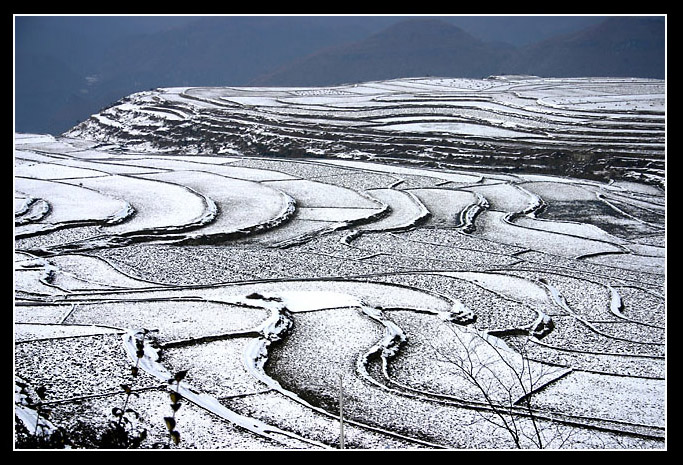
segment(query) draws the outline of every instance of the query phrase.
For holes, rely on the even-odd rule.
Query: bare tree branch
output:
[[[541,363],[533,363],[528,354],[527,346],[529,338],[509,344],[487,333],[457,326],[447,321],[443,326],[449,330],[450,340],[439,345],[431,343],[439,359],[452,366],[455,374],[472,386],[484,402],[492,416],[479,411],[482,418],[489,423],[507,432],[517,448],[523,448],[527,442],[536,448],[565,446],[572,434],[562,430],[558,425],[540,421],[533,407],[532,397],[552,374],[552,370]]]

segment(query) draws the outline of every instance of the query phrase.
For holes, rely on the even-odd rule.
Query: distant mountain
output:
[[[606,76],[664,78],[665,42],[663,20],[637,17],[615,17],[573,33],[557,37],[524,47],[518,48],[498,42],[486,42],[475,38],[451,23],[436,19],[417,19],[400,22],[368,38],[351,44],[330,48],[294,61],[252,81],[252,85],[328,85],[415,76],[465,77],[480,78],[497,74],[531,74],[546,77]]]
[[[515,63],[510,67],[518,72],[542,76],[567,77],[592,76],[625,77],[635,77],[665,79],[665,33],[663,19],[635,17],[614,17],[580,31],[546,40],[520,49]]]
[[[479,77],[501,71],[500,63],[509,60],[514,48],[508,45],[487,43],[475,38],[451,23],[435,19],[412,19],[397,23],[376,34],[355,43],[333,47],[294,61],[274,71],[251,81],[251,85],[304,86],[329,85],[387,79],[400,77],[435,76]]]
[[[299,57],[336,43],[353,41],[368,34],[368,30],[357,23],[351,22],[344,23],[335,18],[281,17],[267,17],[218,17],[200,18],[183,27],[147,35],[134,36],[113,45],[99,70],[99,74],[111,81],[134,83],[143,87],[245,85],[252,77],[269,71],[275,67]]]
[[[558,36],[574,32],[605,20],[606,16],[533,16],[469,16],[439,17],[456,25],[475,37],[487,42],[504,42],[519,47],[525,46]]]

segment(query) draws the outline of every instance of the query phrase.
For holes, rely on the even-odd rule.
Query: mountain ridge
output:
[[[538,75],[546,76],[551,73],[563,77],[574,77],[585,76],[587,72],[613,77],[634,77],[664,79],[665,63],[665,40],[664,29],[657,20],[646,18],[615,17],[577,32],[548,39],[528,46],[520,50],[517,67]]]
[[[297,60],[251,81],[253,85],[271,86],[276,85],[328,85],[403,77],[431,76],[480,78],[498,74],[531,74],[546,77],[586,77],[590,76],[664,78],[664,30],[656,20],[636,18],[614,18],[576,32],[555,37],[523,47],[483,41],[475,38],[456,26],[437,19],[414,19],[395,24],[377,34],[358,42],[322,51]],[[363,62],[350,69],[348,56],[363,57]],[[628,48],[631,43],[642,47]],[[378,69],[373,72],[371,65]]]
[[[405,77],[414,77],[428,75],[448,75],[460,77],[480,77],[484,69],[490,69],[495,61],[505,57],[506,49],[475,38],[457,26],[435,19],[410,19],[393,25],[360,41],[323,50],[297,60],[271,73],[252,80],[249,84],[262,86],[285,85],[328,85]]]

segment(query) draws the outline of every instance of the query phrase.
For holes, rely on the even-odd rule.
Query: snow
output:
[[[375,216],[378,212],[378,209],[366,208],[322,207],[299,207],[297,210],[297,218],[300,220],[307,220],[326,221],[335,223],[354,222]]]
[[[218,236],[225,236],[236,232],[254,230],[270,227],[286,220],[292,212],[294,201],[291,197],[279,190],[265,184],[227,177],[209,172],[176,170],[171,172],[143,176],[147,179],[156,180],[189,187],[196,192],[204,192],[206,197],[211,199],[221,213],[201,230],[201,236],[205,237]]]
[[[168,441],[162,418],[168,414],[167,379],[186,369],[178,427],[183,439],[175,449],[336,449],[339,438],[339,382],[343,381],[347,447],[363,449],[506,449],[514,446],[508,431],[491,423],[494,407],[505,407],[528,434],[533,426],[518,408],[529,398],[543,433],[556,432],[567,448],[662,449],[666,444],[666,392],[665,188],[629,180],[599,181],[485,165],[483,157],[440,166],[439,149],[449,135],[463,136],[461,150],[484,157],[520,137],[547,145],[635,142],[642,151],[662,109],[662,82],[624,79],[552,79],[519,76],[491,79],[414,78],[323,88],[168,88],[134,94],[61,137],[15,133],[14,201],[15,221],[14,288],[15,379],[30,386],[23,394],[15,389],[15,414],[29,431],[38,419],[26,400],[31,391],[50,380],[53,427],[74,425],[76,418],[102,426],[137,360],[134,338],[141,327],[156,330],[145,345],[135,403],[152,441]],[[250,153],[249,144],[219,142],[221,131],[235,125],[254,147],[288,147],[295,140],[325,159]],[[190,139],[161,151],[154,141],[192,120],[218,143],[211,151]],[[476,386],[457,375],[453,360],[470,358],[488,388],[489,402]],[[405,132],[415,132],[413,152],[378,156],[378,148],[405,147]],[[653,112],[639,119],[633,111]],[[527,368],[521,383],[515,375]],[[587,132],[569,137],[579,127]]]
[[[32,178],[50,180],[103,176],[107,173],[90,169],[83,169],[75,167],[71,167],[50,163],[39,163],[30,165],[21,165],[15,168],[15,176]]]
[[[402,191],[391,189],[373,189],[367,191],[371,196],[389,207],[389,214],[379,220],[374,222],[369,226],[363,226],[359,229],[368,231],[406,229],[429,217],[429,212],[419,199],[409,191]]]
[[[206,216],[211,214],[210,207],[203,196],[183,186],[170,183],[144,179],[137,177],[117,175],[111,175],[106,177],[81,179],[77,183],[87,188],[117,198],[128,198],[136,213],[129,222],[125,222],[108,228],[110,234],[138,233],[148,229],[159,228],[180,229],[193,226],[209,220]],[[76,180],[68,182],[76,185]]]
[[[461,173],[439,170],[421,169],[409,168],[402,166],[387,165],[368,162],[359,162],[347,160],[320,160],[324,163],[349,167],[361,168],[365,171],[374,171],[399,175],[425,175],[437,177],[442,180],[457,183],[476,183],[481,181],[482,177],[476,174],[470,173]]]
[[[379,209],[383,206],[379,201],[375,201],[367,196],[352,190],[317,181],[313,181],[302,179],[294,179],[296,180],[273,181],[265,181],[264,184],[280,189],[293,197],[297,201],[297,205],[304,207],[369,208]]]
[[[534,282],[524,278],[506,274],[493,272],[489,273],[477,272],[442,272],[443,275],[466,280],[512,299],[525,301],[536,304],[547,305],[549,302],[547,293],[544,287]]]
[[[72,185],[67,182],[55,182],[34,178],[16,177],[15,182],[15,191],[44,200],[49,208],[49,215],[40,215],[32,221],[15,229],[15,235],[31,234],[37,231],[47,231],[74,223],[103,222],[113,224],[127,218],[130,213],[130,206],[127,202],[120,199],[80,185]]]
[[[491,126],[462,123],[437,121],[435,122],[424,122],[382,125],[376,126],[377,128],[390,131],[407,132],[449,132],[467,136],[480,137],[507,138],[519,138],[532,136],[532,134]]]

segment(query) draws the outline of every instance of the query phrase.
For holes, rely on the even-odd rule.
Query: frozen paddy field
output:
[[[666,448],[665,192],[656,167],[610,182],[519,170],[409,166],[358,159],[259,157],[241,151],[237,138],[224,138],[214,153],[188,142],[188,151],[164,149],[155,137],[191,120],[200,134],[202,121],[229,131],[230,122],[251,115],[253,132],[240,129],[242,137],[284,141],[283,127],[307,128],[300,119],[329,118],[332,106],[342,106],[355,132],[369,114],[388,125],[408,124],[389,108],[408,111],[427,98],[432,109],[418,118],[425,141],[434,135],[427,128],[436,108],[455,106],[462,100],[511,81],[451,81],[441,106],[435,104],[437,80],[407,80],[338,89],[187,89],[145,94],[144,99],[111,107],[66,137],[15,135],[15,403],[19,429],[34,431],[36,390],[47,386],[45,401],[51,412],[40,431],[102,431],[126,398],[123,384],[135,391],[128,404],[138,415],[131,427],[149,433],[140,447],[259,450],[338,448],[340,439],[340,383],[343,387],[344,446],[359,449],[508,449],[512,448],[657,449]],[[570,93],[536,80],[537,101],[516,106],[525,124],[551,125],[538,116],[548,112],[556,124],[568,124],[577,113],[601,126],[631,120],[629,132],[650,131],[663,107],[656,81],[634,81],[628,91],[642,98],[625,99],[603,80],[589,88],[575,85]],[[171,443],[163,418],[170,415],[167,379],[183,369],[188,372],[180,387],[184,400],[176,416],[181,443]],[[525,87],[516,81],[517,93],[496,93],[496,115],[522,99]],[[149,330],[142,359],[136,356],[135,340],[142,328]],[[261,137],[267,105],[271,138]],[[316,137],[290,137],[314,149]],[[139,359],[140,375],[133,380],[130,369]],[[658,150],[632,145],[656,159]],[[487,144],[508,143],[496,135]],[[405,127],[389,132],[399,140]]]

